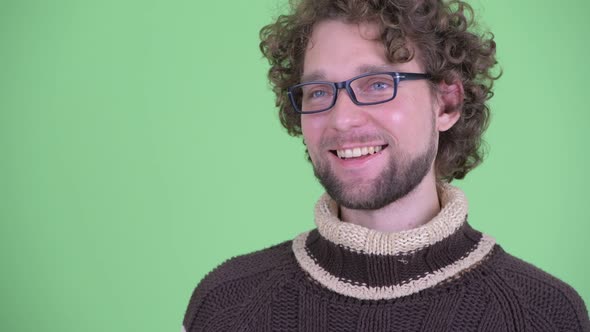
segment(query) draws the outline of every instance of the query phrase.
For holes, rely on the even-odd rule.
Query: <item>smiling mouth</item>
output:
[[[335,155],[339,158],[344,160],[349,159],[359,158],[364,156],[376,154],[384,149],[389,145],[386,144],[384,145],[370,146],[351,148],[353,149],[348,149],[330,150],[331,153]]]

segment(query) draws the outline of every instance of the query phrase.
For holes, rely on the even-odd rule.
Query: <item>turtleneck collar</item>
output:
[[[320,198],[315,207],[315,221],[317,229],[299,235],[293,242],[293,251],[300,266],[315,280],[332,291],[348,296],[366,300],[391,299],[409,295],[434,286],[483,260],[492,249],[495,243],[494,239],[471,228],[466,221],[468,209],[467,200],[461,190],[448,184],[441,184],[437,187],[442,209],[431,221],[417,228],[400,232],[386,233],[338,220],[338,205],[326,193]]]

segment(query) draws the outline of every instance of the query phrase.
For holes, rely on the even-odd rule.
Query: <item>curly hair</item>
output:
[[[474,14],[470,5],[460,0],[291,0],[291,14],[279,16],[275,22],[262,28],[260,32],[260,49],[271,65],[268,76],[275,95],[281,123],[293,137],[302,135],[300,120],[301,115],[293,111],[287,93],[287,88],[300,82],[303,69],[304,54],[314,26],[319,21],[330,19],[342,20],[348,23],[374,22],[381,27],[380,41],[385,45],[387,59],[394,64],[411,61],[415,53],[410,44],[416,47],[418,56],[434,84],[444,81],[449,84],[460,79],[464,89],[464,99],[459,107],[461,117],[452,128],[440,133],[438,150],[435,164],[437,179],[448,182],[464,178],[467,173],[482,162],[484,153],[482,136],[489,124],[490,112],[487,102],[493,95],[493,84],[502,72],[494,73],[496,46],[491,33],[478,34],[473,18]]]

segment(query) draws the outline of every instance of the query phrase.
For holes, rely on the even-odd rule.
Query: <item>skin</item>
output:
[[[347,196],[353,200],[361,200],[369,197],[388,165],[393,160],[407,166],[410,160],[423,156],[438,142],[439,132],[447,130],[455,124],[459,117],[458,105],[463,97],[462,87],[459,81],[450,84],[438,83],[438,93],[434,93],[426,80],[400,82],[395,100],[386,103],[368,106],[358,106],[352,102],[345,90],[340,90],[336,104],[330,111],[320,113],[303,115],[301,121],[303,136],[314,168],[327,167],[347,191]],[[349,24],[334,19],[316,23],[305,54],[302,81],[313,80],[343,81],[366,72],[369,67],[380,67],[391,71],[423,73],[424,69],[417,56],[409,62],[394,64],[387,60],[383,44],[376,39],[379,35],[379,27],[373,23]],[[432,219],[441,210],[436,187],[436,177],[433,159],[425,176],[408,194],[382,207],[375,209],[355,209],[340,205],[340,216],[343,221],[386,232],[397,232],[418,227]],[[360,160],[342,160],[335,156],[331,150],[385,144],[389,145],[379,153]]]

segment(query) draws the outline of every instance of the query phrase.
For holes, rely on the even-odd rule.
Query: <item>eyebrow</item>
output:
[[[356,70],[357,74],[355,75],[361,75],[366,73],[379,72],[389,72],[396,71],[393,66],[388,64],[380,65],[372,65],[366,64],[358,66]],[[301,83],[304,83],[314,81],[326,80],[326,75],[323,70],[319,70],[308,74],[303,75],[301,78]]]

